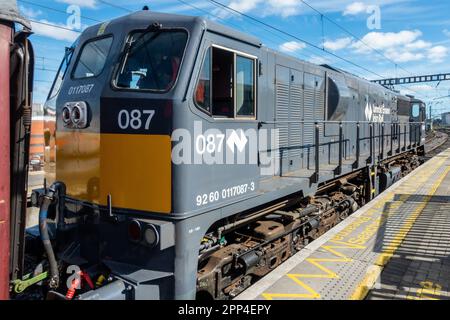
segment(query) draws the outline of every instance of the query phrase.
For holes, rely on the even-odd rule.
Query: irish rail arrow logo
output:
[[[240,132],[240,137],[234,129],[233,131],[229,136],[226,143],[230,149],[234,154],[234,146],[236,146],[240,153],[244,150],[248,140],[243,131],[241,129]]]
[[[366,104],[365,113],[366,119],[367,121],[371,121],[372,120],[373,112],[372,106],[371,106],[368,101]]]

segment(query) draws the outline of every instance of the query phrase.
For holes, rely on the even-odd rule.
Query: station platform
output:
[[[234,300],[295,299],[357,300],[368,299],[404,299],[421,300],[450,299],[450,149],[447,149],[424,164],[318,239],[313,242],[238,296]]]

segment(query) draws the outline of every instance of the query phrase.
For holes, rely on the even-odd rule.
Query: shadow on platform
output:
[[[377,282],[368,294],[367,299],[400,299],[423,300],[449,299],[450,283],[450,196],[443,196],[439,195],[433,196],[396,194],[392,202],[386,202],[383,212],[384,225],[379,228],[373,250],[378,253],[386,252],[388,248],[398,246],[393,255],[384,268]],[[393,209],[397,200],[402,202],[398,213],[393,214]],[[408,222],[410,228],[405,237],[401,239],[400,233],[408,228]],[[416,209],[421,211],[415,220],[411,217]]]

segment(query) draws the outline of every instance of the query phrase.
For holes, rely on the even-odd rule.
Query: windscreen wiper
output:
[[[128,40],[122,53],[123,54],[127,54],[129,51],[133,43],[137,43],[143,38],[144,38],[147,33],[153,31],[160,31],[162,27],[162,24],[155,22],[147,27],[146,29],[142,31],[141,35],[134,40],[134,42],[132,38],[130,38],[129,42]],[[153,36],[148,40],[153,40],[154,37]],[[158,32],[154,34],[156,35],[160,33]],[[148,42],[147,40],[145,43]]]
[[[119,61],[123,61],[122,63],[122,67],[120,71],[120,74],[122,74],[127,60],[128,54],[130,53],[133,43],[137,43],[143,38],[150,32],[154,31],[158,31],[151,37],[136,49],[137,50],[138,49],[150,41],[155,39],[161,32],[162,24],[155,22],[147,27],[146,29],[142,31],[141,35],[138,37],[133,41],[132,37],[128,40],[122,53],[120,57]]]

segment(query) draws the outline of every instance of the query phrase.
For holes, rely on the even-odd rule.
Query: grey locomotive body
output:
[[[50,188],[51,196],[35,191],[37,201],[50,209],[41,216],[54,230],[49,237],[53,246],[41,248],[39,252],[55,251],[59,270],[75,264],[94,278],[107,278],[92,289],[79,291],[78,299],[118,298],[123,299],[161,299],[228,298],[233,297],[350,214],[418,165],[424,142],[424,107],[422,103],[328,66],[318,66],[276,52],[261,45],[259,40],[203,19],[142,11],[86,29],[66,56],[47,103],[47,114],[56,114],[56,134],[52,132],[49,147],[56,146],[56,169],[52,177],[61,182]],[[59,297],[65,290],[64,282],[71,274],[52,272],[51,294]]]

